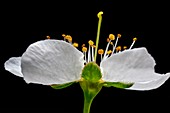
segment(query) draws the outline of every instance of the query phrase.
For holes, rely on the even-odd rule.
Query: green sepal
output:
[[[102,74],[100,68],[96,63],[92,62],[91,62],[87,64],[86,64],[82,71],[82,76],[85,80],[93,82],[95,82],[99,81],[102,76]]]
[[[112,87],[121,88],[122,89],[131,87],[133,84],[134,83],[130,83],[116,82],[105,82],[104,81],[103,86],[107,87],[111,87],[112,85]]]
[[[57,89],[62,89],[67,87],[73,84],[75,82],[69,82],[71,83],[61,84],[57,84],[51,85],[52,88]]]

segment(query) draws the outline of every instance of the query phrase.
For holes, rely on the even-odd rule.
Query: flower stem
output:
[[[90,109],[92,102],[94,98],[95,97],[90,97],[89,95],[84,93],[84,106],[83,113],[90,113]]]
[[[90,113],[90,109],[92,102],[95,97],[100,91],[102,87],[102,85],[96,82],[92,82],[84,80],[80,82],[80,85],[83,90],[84,94],[84,106],[83,113]]]

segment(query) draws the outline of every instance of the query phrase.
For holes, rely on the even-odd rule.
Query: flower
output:
[[[63,34],[64,40],[65,41],[59,40],[50,39],[50,36],[47,36],[47,40],[38,41],[30,45],[21,57],[13,57],[6,61],[4,65],[6,70],[16,75],[24,78],[27,83],[35,83],[39,84],[48,85],[55,89],[61,89],[69,86],[75,82],[79,82],[82,89],[84,93],[84,106],[83,113],[89,113],[91,104],[95,96],[99,93],[103,86],[108,87],[114,86],[113,87],[129,89],[134,90],[149,90],[157,88],[163,84],[170,76],[170,73],[165,74],[161,74],[155,73],[154,68],[156,64],[153,58],[147,51],[145,47],[131,49],[137,40],[136,36],[133,40],[131,45],[128,50],[126,45],[124,46],[122,51],[122,47],[117,45],[119,38],[121,38],[121,34],[117,35],[116,41],[113,45],[115,38],[114,34],[110,34],[107,40],[108,43],[105,50],[101,49],[98,50],[98,46],[99,40],[100,30],[103,12],[102,11],[97,14],[99,19],[98,26],[96,41],[96,46],[92,40],[89,40],[89,48],[85,47],[85,44],[82,45],[82,52],[77,49],[78,43],[72,43],[72,36]],[[96,64],[97,52],[101,57],[100,67]],[[113,46],[111,50],[107,50],[111,44]]]
[[[32,44],[28,47],[24,54],[20,57],[13,57],[9,59],[9,60],[5,62],[5,69],[16,75],[24,78],[27,83],[34,83],[46,85],[58,84],[62,84],[79,81],[84,77],[81,76],[84,66],[91,62],[94,62],[94,58],[93,54],[94,50],[93,42],[89,41],[88,59],[86,59],[86,54],[87,50],[85,46],[83,46],[83,53],[73,46],[72,43],[60,40],[48,39],[47,40],[39,41]],[[104,83],[105,86],[109,85],[105,83],[134,83],[131,87],[125,89],[140,90],[147,90],[154,89],[162,85],[169,77],[170,73],[164,74],[159,74],[154,72],[155,61],[154,60],[144,47],[139,48],[129,49],[115,53],[112,50],[112,53],[108,54],[107,53],[108,46],[107,47],[104,56],[101,60],[100,67],[102,73],[102,77],[99,81]],[[111,41],[110,39],[108,44],[109,45]],[[119,34],[117,38],[119,38]],[[89,51],[92,50],[92,52]]]

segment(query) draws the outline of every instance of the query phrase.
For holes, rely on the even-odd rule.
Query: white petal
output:
[[[4,65],[5,69],[6,70],[12,73],[17,76],[22,77],[23,77],[23,76],[21,72],[21,57],[11,57],[10,59],[6,61]]]
[[[170,77],[170,73],[165,74],[167,75],[159,75],[162,77],[156,80],[145,82],[140,82],[136,83],[131,87],[126,89],[135,90],[148,90],[155,89],[159,87]]]
[[[116,82],[134,82],[132,83],[139,82],[143,82],[155,80],[161,78],[158,74],[154,72],[155,61],[147,51],[146,48],[135,48],[137,49],[127,50],[120,53],[114,54],[110,57],[107,59],[102,61],[100,65],[104,76],[103,75],[103,80],[107,81]]]
[[[23,55],[21,61],[22,72],[24,76],[25,81],[28,83],[35,83],[47,85],[56,84],[60,84],[70,82],[72,82],[80,79],[81,75],[81,71],[84,65],[83,54],[83,53],[78,50],[70,44],[64,41],[54,40],[45,40],[43,41],[39,41],[29,46],[25,53]]]

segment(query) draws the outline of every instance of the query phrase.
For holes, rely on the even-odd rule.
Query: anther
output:
[[[136,41],[137,40],[136,36],[134,39],[133,37],[133,41]]]
[[[109,38],[107,38],[107,42],[110,42],[111,45],[113,45],[113,41],[112,43]]]
[[[64,37],[67,35],[63,34],[61,35]]]
[[[50,36],[46,36],[47,39],[50,39]]]
[[[135,43],[137,39],[136,37],[132,39],[134,40],[133,41],[129,49],[131,49]]]
[[[70,42],[72,42],[72,37],[70,35],[66,35],[65,38]]]
[[[98,51],[98,55],[99,53],[101,57],[101,62],[103,58],[102,57],[102,56],[104,52],[104,50],[103,49],[99,49]]]
[[[111,41],[109,40],[111,39],[107,38],[107,42]]]
[[[103,49],[99,49],[98,52],[98,54],[103,54],[104,52],[104,50]]]
[[[96,46],[94,45],[91,47],[96,48]]]
[[[87,48],[86,47],[82,47],[82,51],[85,52],[87,52]]]
[[[85,47],[85,44],[82,44],[82,47]]]
[[[121,46],[117,46],[119,47],[116,47],[116,51],[119,52],[117,51],[121,51]]]
[[[121,34],[117,34],[117,37],[120,38],[121,36]]]
[[[127,48],[127,46],[124,46],[123,49],[126,50]]]
[[[115,36],[113,34],[109,34],[109,39],[111,40],[115,40]]]
[[[121,36],[121,34],[117,34],[117,38],[115,43],[113,47],[112,54],[113,54],[116,48],[118,41],[118,40]]]
[[[88,42],[90,46],[93,46],[94,42],[91,40],[88,41]]]
[[[78,47],[78,43],[73,43],[74,48],[75,47]]]
[[[108,53],[106,54],[111,54],[112,52],[112,50],[110,50],[106,52]]]

